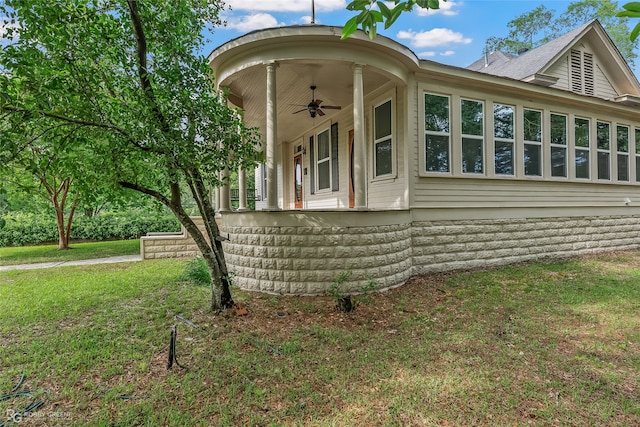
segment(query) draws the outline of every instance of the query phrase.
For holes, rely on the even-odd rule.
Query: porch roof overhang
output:
[[[343,110],[353,105],[353,65],[363,64],[364,93],[369,93],[391,81],[405,84],[408,76],[418,68],[419,60],[410,49],[390,39],[380,36],[372,40],[359,32],[341,41],[341,28],[321,25],[303,25],[269,29],[252,32],[228,42],[214,50],[209,57],[210,65],[214,71],[218,87],[230,89],[229,101],[244,110],[244,120],[251,126],[258,127],[264,136],[266,101],[266,64],[277,63],[276,81],[278,141],[290,141],[317,123],[337,114],[339,110],[324,110],[325,116],[313,118],[305,111],[294,113],[304,109],[313,97],[309,86],[316,86],[315,98],[323,100],[323,105],[340,106]]]

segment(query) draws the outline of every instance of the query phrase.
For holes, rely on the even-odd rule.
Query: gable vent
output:
[[[584,90],[584,94],[589,95],[594,95],[595,90],[594,83],[594,76],[593,55],[589,53],[583,52],[583,64]]]
[[[570,65],[571,89],[573,92],[587,95],[594,95],[595,91],[593,54],[577,50],[571,50],[570,55]]]
[[[570,62],[571,82],[571,87],[572,91],[578,93],[582,93],[582,77],[581,56],[581,52],[576,50],[571,50]]]

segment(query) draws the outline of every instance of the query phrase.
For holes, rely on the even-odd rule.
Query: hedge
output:
[[[177,219],[171,214],[155,213],[136,211],[126,211],[124,212],[109,212],[90,217],[79,215],[74,218],[71,231],[71,240],[88,240],[93,241],[134,239],[145,235],[149,232],[167,232],[180,231],[180,225]],[[0,216],[0,247],[54,242],[58,242],[58,233],[54,215],[13,212]]]

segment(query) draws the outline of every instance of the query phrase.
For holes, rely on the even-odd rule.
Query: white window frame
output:
[[[452,115],[452,95],[424,91],[421,98],[422,124],[424,143],[422,150],[423,164],[421,168],[421,174],[432,175],[452,175],[453,168],[452,147],[452,123],[451,119]],[[426,130],[426,122],[425,118],[427,113],[425,109],[426,96],[433,96],[447,99],[448,131],[436,131]],[[442,137],[446,137],[448,142],[447,151],[448,161],[447,165],[449,170],[443,171],[435,170],[431,171],[427,169],[428,165],[427,154],[429,136]]]
[[[617,172],[616,177],[617,181],[624,183],[630,182],[631,179],[630,174],[631,171],[629,158],[630,140],[630,126],[621,124],[616,124],[616,158]],[[621,151],[620,146],[620,137],[619,130],[624,129],[626,130],[626,151]],[[620,163],[623,158],[626,164],[626,172],[627,176],[626,179],[621,179],[620,174]]]
[[[542,143],[544,132],[544,112],[538,109],[526,107],[522,109],[523,137],[523,148],[522,152],[523,166],[522,175],[528,178],[544,178],[544,154],[542,150]],[[525,115],[527,111],[538,113],[540,116],[540,122],[539,141],[525,139]],[[538,147],[539,153],[539,174],[527,174],[527,171],[525,158],[527,146],[531,146]]]
[[[516,120],[516,106],[502,103],[494,103],[493,106],[494,123],[493,132],[493,163],[494,173],[496,176],[515,177],[516,171]],[[512,123],[512,133],[511,138],[497,137],[495,128],[496,118],[496,107],[506,107],[511,109]],[[506,143],[511,144],[511,163],[512,171],[510,174],[506,173],[498,173],[496,167],[496,147],[497,143]]]
[[[612,151],[612,124],[609,122],[601,120],[596,120],[596,159],[597,179],[600,181],[612,181],[611,153]],[[608,129],[608,142],[607,140],[608,149],[600,149],[600,125],[606,125]],[[600,177],[601,173],[600,168],[600,155],[607,155],[607,172],[608,176],[605,178]]]
[[[591,126],[591,119],[585,117],[575,116],[573,122],[573,134],[574,136],[572,144],[574,148],[574,179],[582,181],[591,179],[591,165],[593,160],[590,154],[590,149],[592,137]],[[587,146],[581,146],[577,145],[577,138],[575,132],[577,125],[577,120],[583,120],[587,122]],[[587,177],[577,177],[577,169],[578,151],[582,152],[586,152],[588,161],[587,169],[588,175]]]
[[[326,128],[321,131],[317,132],[316,136],[315,151],[316,158],[315,159],[315,184],[316,188],[315,193],[332,192],[332,170],[331,153],[332,145],[330,128]],[[325,188],[320,188],[320,165],[325,163],[327,161],[329,166],[328,171],[328,186]],[[325,133],[327,134],[328,142],[328,155],[326,158],[320,159],[320,135]]]
[[[386,99],[378,103],[373,106],[373,126],[372,133],[374,141],[373,144],[373,160],[372,171],[374,179],[383,179],[395,177],[395,154],[394,117],[394,107],[392,98],[386,98]],[[377,147],[379,143],[383,143],[390,140],[391,148],[391,170],[390,172],[378,175],[376,170],[377,160]],[[386,103],[390,103],[390,134],[376,138],[376,113],[377,109]]]
[[[569,175],[569,159],[568,155],[569,151],[568,149],[569,143],[569,118],[567,114],[552,112],[550,112],[549,119],[549,153],[551,165],[549,172],[551,178],[558,179],[566,179]],[[553,122],[552,117],[554,116],[560,117],[564,118],[564,144],[554,143],[553,136]],[[554,148],[556,150],[560,149],[564,151],[564,175],[553,175],[553,156]]]
[[[635,174],[635,182],[640,184],[640,127],[635,127],[634,130],[634,144],[633,142],[634,147],[636,171]]]
[[[461,155],[460,162],[460,172],[464,175],[473,175],[477,176],[486,174],[485,143],[485,126],[486,122],[485,103],[484,101],[480,100],[465,98],[460,98],[460,123],[461,127],[460,148]],[[462,118],[463,104],[466,102],[478,103],[481,106],[482,122],[480,127],[481,133],[480,135],[463,133],[463,116]],[[472,171],[463,171],[464,163],[464,151],[463,146],[465,139],[469,140],[480,141],[482,170],[478,172]]]

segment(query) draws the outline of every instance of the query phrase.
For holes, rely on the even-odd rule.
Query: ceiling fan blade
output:
[[[307,108],[306,108],[299,110],[292,113],[292,114],[296,114],[304,111],[308,111]]]
[[[326,109],[336,109],[338,110],[342,108],[339,106],[332,106],[324,105],[326,106],[321,106],[321,108]]]
[[[320,116],[324,116],[325,114],[320,107],[317,111],[317,114]]]
[[[322,100],[316,99],[312,101],[314,103],[318,105],[319,105],[324,101]]]

